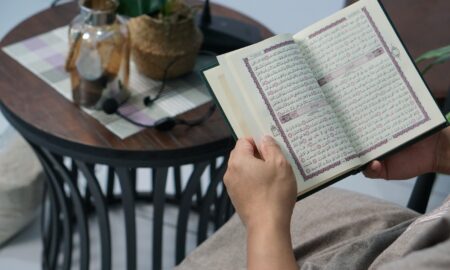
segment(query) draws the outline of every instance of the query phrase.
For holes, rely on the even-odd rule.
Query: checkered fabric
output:
[[[199,57],[194,72],[179,79],[168,81],[166,88],[160,98],[149,107],[144,106],[143,98],[148,95],[154,97],[162,82],[153,80],[138,73],[134,63],[131,63],[130,74],[130,87],[132,94],[129,100],[120,108],[120,112],[138,122],[150,125],[159,119],[169,116],[175,116],[212,100],[199,74],[199,69],[207,63],[212,61],[209,57]],[[66,55],[68,54],[68,27],[65,26],[2,48],[6,53],[52,87],[67,99],[72,100],[70,78],[64,67]],[[81,108],[87,113],[96,119],[108,129],[122,139],[139,132],[142,128],[130,123],[116,115],[108,115],[101,111],[92,110]]]

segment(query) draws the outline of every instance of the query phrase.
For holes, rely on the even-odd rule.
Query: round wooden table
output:
[[[179,207],[176,236],[176,263],[185,257],[186,235],[189,213],[195,209],[199,214],[197,245],[206,239],[208,225],[212,222],[217,230],[234,212],[224,189],[219,187],[226,167],[227,154],[235,144],[223,119],[217,111],[205,124],[191,128],[178,126],[169,132],[160,132],[153,129],[145,129],[123,140],[114,135],[96,120],[78,108],[25,68],[0,50],[0,106],[6,118],[26,139],[34,149],[43,166],[48,178],[46,192],[50,207],[42,207],[42,221],[46,221],[43,227],[43,267],[50,269],[62,268],[69,269],[72,261],[73,239],[75,233],[79,233],[80,269],[89,269],[91,254],[88,221],[90,213],[95,214],[98,221],[101,249],[101,268],[105,270],[111,269],[111,233],[108,214],[108,206],[116,201],[123,207],[126,238],[127,269],[136,269],[136,235],[135,204],[137,200],[150,201],[154,207],[153,240],[153,269],[161,269],[163,220],[165,202],[173,203]],[[19,24],[0,42],[0,48],[67,24],[79,11],[74,2],[43,11]],[[273,35],[269,30],[257,22],[233,10],[217,5],[212,5],[212,14],[232,18],[256,26],[260,31],[261,39]],[[151,189],[146,192],[136,191],[136,168],[149,168],[151,172]],[[108,165],[107,190],[102,190],[94,167],[99,164]],[[204,114],[210,105],[206,104],[181,115],[189,120]],[[174,171],[175,191],[172,195],[166,193],[167,176],[170,169]],[[190,163],[195,167],[190,174],[186,185],[182,185],[183,176],[180,167]],[[208,171],[210,178],[208,186],[202,189],[200,178],[204,171]],[[113,193],[116,176],[121,189],[120,195]],[[80,183],[79,173],[85,177],[86,184]]]

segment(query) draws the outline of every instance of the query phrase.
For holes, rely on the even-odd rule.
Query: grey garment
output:
[[[333,188],[327,188],[297,203],[292,218],[291,233],[295,256],[301,269],[420,269],[409,265],[417,266],[422,264],[433,269],[450,269],[449,252],[450,215],[448,212],[438,218],[420,223],[416,221],[419,214],[400,206],[363,195]],[[177,270],[202,269],[246,269],[246,236],[245,229],[238,217],[234,216],[227,224],[195,250],[176,268]]]
[[[372,265],[374,269],[381,269],[385,270],[392,269],[450,269],[450,195],[442,206],[429,213],[418,218],[397,238],[393,244],[380,254]]]

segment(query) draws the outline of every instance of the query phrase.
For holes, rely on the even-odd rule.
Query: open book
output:
[[[252,136],[257,142],[266,134],[272,134],[292,166],[296,177],[299,197],[303,197],[322,187],[359,170],[367,163],[445,126],[446,121],[388,19],[380,3],[375,0],[362,0],[293,35],[281,34],[244,48],[219,56],[219,65],[204,71],[204,75],[217,102],[230,125],[236,137]]]

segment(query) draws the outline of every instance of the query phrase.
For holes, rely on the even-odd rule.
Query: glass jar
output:
[[[105,100],[113,98],[119,105],[126,101],[130,94],[128,89],[129,79],[130,44],[128,31],[125,23],[121,17],[115,15],[118,4],[115,0],[80,0],[79,5],[81,11],[79,15],[74,18],[69,27],[69,54],[66,63],[66,69],[70,72],[73,102],[84,107],[92,109],[102,109]]]

